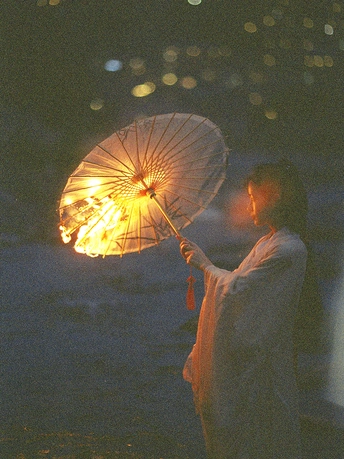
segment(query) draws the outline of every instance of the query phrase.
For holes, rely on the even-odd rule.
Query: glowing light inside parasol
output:
[[[126,216],[125,208],[117,206],[110,198],[107,197],[100,201],[97,201],[91,198],[86,198],[94,212],[91,219],[90,217],[80,228],[77,235],[77,239],[74,247],[76,252],[86,254],[94,257],[104,252],[110,243],[115,229],[120,220],[126,220]]]

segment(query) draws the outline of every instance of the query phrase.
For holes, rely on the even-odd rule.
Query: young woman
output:
[[[268,225],[270,232],[258,241],[250,253],[237,269],[231,272],[215,267],[200,248],[192,242],[184,238],[180,244],[181,253],[187,263],[205,272],[205,294],[199,318],[196,342],[184,368],[184,378],[192,384],[196,408],[201,417],[208,457],[212,459],[301,459],[298,407],[298,395],[294,367],[294,355],[293,334],[295,318],[306,270],[307,250],[302,238],[305,234],[307,210],[307,197],[297,171],[291,163],[283,161],[275,164],[264,164],[256,167],[246,183],[250,201],[249,210],[255,225]]]

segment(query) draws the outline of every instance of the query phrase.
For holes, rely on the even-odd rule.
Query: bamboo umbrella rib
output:
[[[166,156],[162,157],[156,159],[155,163],[156,167],[159,167],[160,165],[165,163],[165,161],[168,161],[171,165],[178,161],[182,160],[183,161],[190,156],[193,156],[199,152],[206,149],[207,148],[222,140],[220,139],[221,138],[217,139],[213,142],[201,146],[196,150],[187,154],[185,154],[185,150],[189,148],[193,143],[197,142],[197,140],[184,147],[184,148],[178,151],[172,155],[167,159],[166,160]],[[221,155],[222,155],[227,151],[225,150],[218,153],[214,154],[214,156]],[[180,156],[179,155],[183,153],[185,155],[180,158]],[[171,160],[177,156],[179,156],[179,157],[172,161]],[[208,158],[205,156],[202,157],[198,159]],[[213,156],[208,156],[210,158]]]
[[[185,146],[180,150],[176,152],[175,152],[168,158],[171,159],[178,155],[182,153],[189,148],[194,144],[205,138],[207,136],[212,133],[216,130],[220,130],[217,126],[203,134],[202,136],[198,137],[190,143]],[[168,154],[172,152],[176,147],[188,137],[195,129],[194,130],[190,132],[176,144],[168,151],[166,152],[162,158],[162,160],[164,160]],[[203,149],[206,147],[202,145],[199,149]],[[220,137],[217,141],[221,141]],[[199,127],[200,125],[196,126]]]
[[[203,193],[207,195],[210,195],[215,196],[213,195],[217,194],[212,191],[206,190],[204,189],[200,190],[200,189],[196,187],[192,187],[183,185],[179,185],[178,187],[178,191],[182,189],[184,190],[191,191],[196,191],[198,194]],[[184,198],[181,194],[179,194],[172,190],[165,187],[164,192],[170,193],[182,199],[186,200],[188,199]],[[193,201],[188,201],[191,202]]]
[[[119,173],[128,176],[126,177],[131,177],[134,173],[135,175],[135,171],[132,170],[127,166],[120,161],[119,161],[128,171],[122,169],[118,169],[110,166],[97,163],[93,162],[89,160],[83,160],[82,163],[88,164],[96,166],[97,169],[100,168],[108,169]],[[72,174],[72,176],[78,176],[80,175],[75,174]]]
[[[133,167],[132,173],[135,174],[136,168],[136,167],[129,153],[125,147],[123,142],[119,136],[118,132],[115,133],[121,145],[127,156]],[[119,162],[123,164],[125,164],[120,161]],[[127,167],[129,170],[131,169],[127,166]]]
[[[155,125],[156,120],[156,116],[154,116],[152,122],[147,141],[146,150],[145,148],[144,158],[142,164],[143,164],[143,168],[145,169],[147,164],[147,159],[148,151],[150,144],[151,140]]]
[[[175,156],[180,154],[181,153],[185,153],[185,150],[181,150],[176,153],[176,155],[174,155],[168,158],[168,160],[173,165],[181,161],[182,161],[182,164],[189,164],[189,162],[185,161],[190,157],[191,157],[202,151],[212,147],[222,139],[220,139],[214,140],[216,141],[201,146],[197,149],[191,152],[187,153],[181,158],[175,158]],[[210,159],[215,157],[218,156],[222,156],[226,153],[228,153],[228,149],[223,149],[223,150],[210,154],[206,151],[205,151],[203,156],[197,156],[190,162],[195,162],[206,159]],[[189,147],[188,145],[186,149]]]
[[[131,158],[124,146],[123,143],[119,137],[118,133],[116,131],[116,135],[128,157],[133,166],[133,169],[132,169],[117,157],[115,156],[99,144],[96,146],[99,148],[110,156],[115,160],[121,164],[132,173],[134,174],[135,172],[135,166],[132,162]]]
[[[143,169],[142,168],[141,160],[140,159],[139,149],[138,132],[137,126],[137,122],[136,119],[134,123],[135,129],[135,133],[136,147],[136,151],[137,161],[139,166],[139,170]]]
[[[122,246],[120,256],[122,257],[124,253],[125,249],[126,241],[128,240],[129,228],[131,223],[133,212],[133,207],[131,207],[129,215],[127,221],[126,227],[122,241]]]
[[[155,153],[158,147],[166,133],[175,116],[175,113],[173,113],[171,117],[168,121],[164,129],[163,130],[161,135],[151,153],[151,155],[152,157]]]
[[[191,118],[193,115],[191,114],[174,132],[173,134],[168,141],[160,150],[157,154],[157,158],[158,157],[162,154],[164,150],[172,141],[186,124]],[[160,138],[154,148],[151,154],[151,157],[155,154],[157,149],[166,133],[169,127],[176,115],[176,113],[173,113],[164,130]]]
[[[96,186],[100,188],[103,193],[105,192],[112,191],[114,190],[112,185],[116,182],[111,181],[113,182],[107,182],[106,184],[98,185]],[[86,187],[73,189],[71,190],[63,191],[62,195],[67,195],[71,193],[76,193],[78,192],[95,188],[94,184],[93,186]],[[121,192],[127,191],[127,186],[123,186],[126,183],[124,182],[123,181],[122,186],[117,187],[117,196],[119,196]],[[99,196],[102,196],[102,198],[101,199],[106,196],[106,193],[103,197],[102,195],[99,190],[98,192],[97,190],[97,198],[100,199]],[[106,185],[111,185],[111,187],[103,189],[102,188]],[[88,195],[84,195],[83,199],[85,199],[92,196]],[[82,199],[78,199],[79,202]]]
[[[164,151],[165,148],[168,144],[164,147],[164,149],[160,151],[158,157],[159,157],[163,160],[171,151],[175,150],[178,145],[179,145],[192,134],[207,120],[203,119],[200,123],[191,130],[189,131],[180,139],[168,150]],[[193,142],[189,145],[191,145],[196,142],[200,139],[204,137],[204,135],[208,135],[211,132],[216,129],[218,129],[216,126],[215,128],[211,130],[206,132],[203,136],[199,137]],[[182,151],[188,147],[183,147]],[[171,140],[175,137],[174,135]],[[186,123],[187,122],[183,123],[186,124]]]

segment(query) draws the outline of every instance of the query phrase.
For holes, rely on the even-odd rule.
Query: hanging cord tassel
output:
[[[187,310],[194,310],[196,306],[194,288],[194,284],[196,280],[192,274],[192,268],[190,265],[190,275],[187,279],[188,287],[186,299]]]

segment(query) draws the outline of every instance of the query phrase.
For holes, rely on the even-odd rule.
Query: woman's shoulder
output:
[[[297,254],[295,253],[303,254],[307,255],[307,249],[299,234],[293,232],[286,227],[285,227],[275,233],[271,238],[271,246],[278,250],[280,252],[287,254]]]

